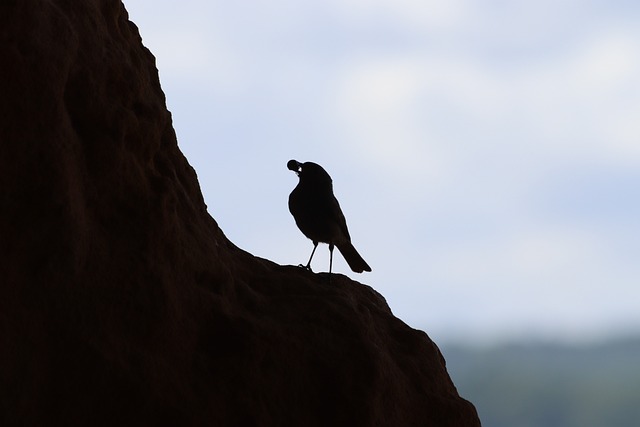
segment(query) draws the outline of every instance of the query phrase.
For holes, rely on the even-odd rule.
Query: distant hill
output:
[[[461,396],[471,401],[477,407],[483,427],[629,427],[640,426],[640,336],[589,345],[564,345],[539,343],[502,345],[488,348],[457,346],[445,346],[441,348],[447,362],[447,368]]]

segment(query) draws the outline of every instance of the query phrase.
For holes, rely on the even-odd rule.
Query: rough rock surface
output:
[[[178,149],[154,61],[119,0],[3,0],[0,4],[0,412],[0,425],[73,425],[358,426],[479,426],[474,406],[458,396],[439,351],[425,333],[408,327],[391,313],[383,298],[370,288],[337,274],[329,285],[326,277],[254,257],[231,244],[207,212],[194,172]]]

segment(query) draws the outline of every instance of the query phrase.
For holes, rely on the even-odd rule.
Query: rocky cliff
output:
[[[325,276],[256,258],[231,244],[207,212],[194,172],[178,148],[154,61],[119,0],[2,0],[0,10],[0,426],[83,425],[336,426],[479,426],[474,406],[458,396],[438,349],[425,333],[411,328],[393,316],[382,296],[369,287],[336,274],[329,285]]]

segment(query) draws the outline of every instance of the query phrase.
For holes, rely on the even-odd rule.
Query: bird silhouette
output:
[[[352,270],[358,273],[372,270],[352,245],[345,218],[338,202],[333,193],[332,179],[326,171],[318,164],[311,162],[301,163],[295,160],[290,160],[287,164],[288,169],[295,171],[299,178],[299,183],[290,194],[288,205],[298,227],[304,235],[315,244],[305,269],[311,270],[310,264],[319,242],[328,243],[330,252],[330,259],[329,274],[332,269],[332,259],[334,246],[338,248]]]

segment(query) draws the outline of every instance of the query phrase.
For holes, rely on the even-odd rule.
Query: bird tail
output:
[[[356,250],[354,246],[348,241],[346,241],[336,245],[339,250],[350,267],[354,272],[361,273],[364,271],[370,272],[371,268]]]

